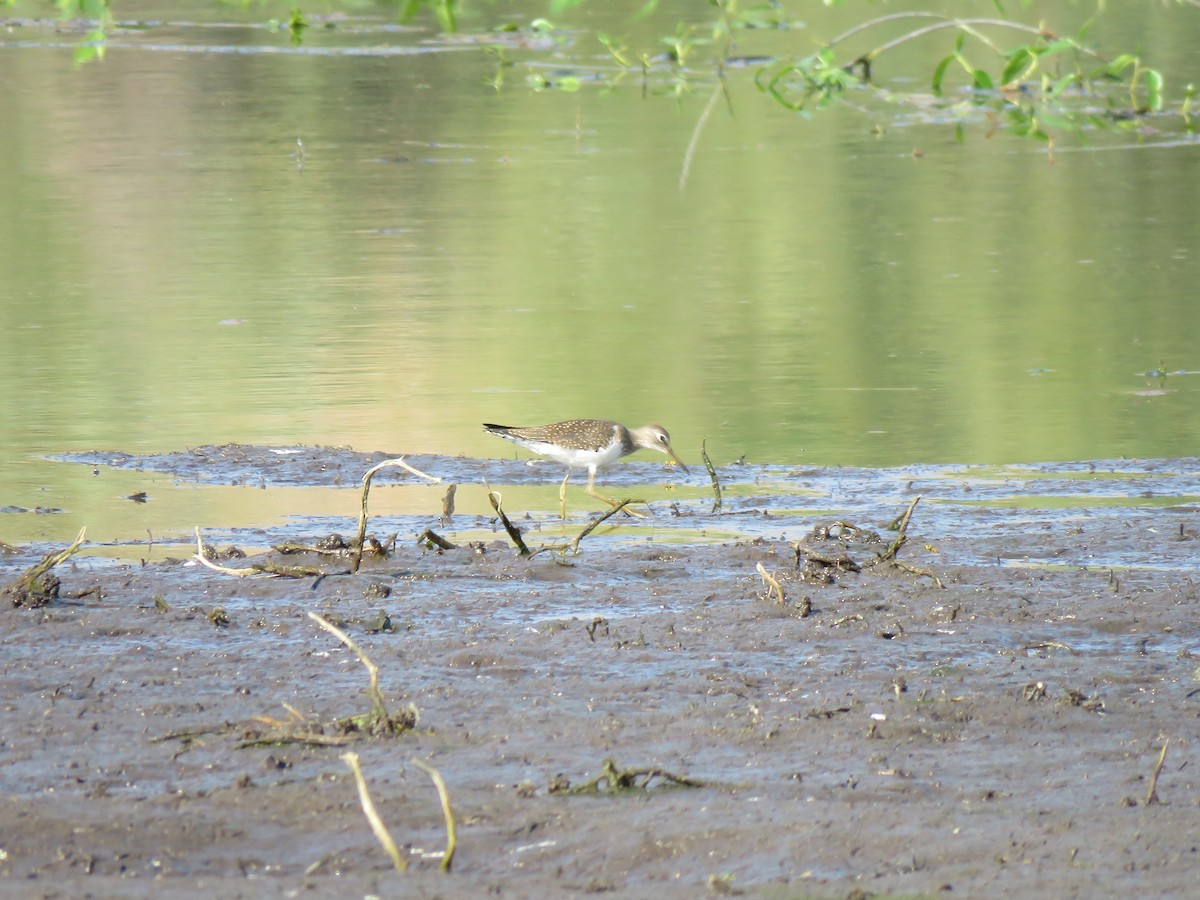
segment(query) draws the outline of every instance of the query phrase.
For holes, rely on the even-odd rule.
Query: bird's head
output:
[[[661,425],[654,424],[638,429],[634,432],[635,442],[641,448],[657,450],[666,454],[680,467],[685,474],[689,473],[688,468],[679,458],[671,446],[669,433]]]

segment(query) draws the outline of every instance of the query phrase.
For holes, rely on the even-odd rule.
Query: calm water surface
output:
[[[397,30],[383,13],[310,28],[300,49],[261,24],[276,8],[188,4],[182,25],[178,5],[119,2],[117,16],[161,23],[117,32],[104,62],[72,67],[75,34],[27,21],[0,33],[0,273],[0,385],[0,506],[64,508],[60,517],[0,514],[0,539],[23,541],[92,525],[115,534],[141,530],[140,514],[86,468],[43,462],[44,455],[94,447],[142,453],[213,443],[326,444],[393,452],[511,456],[479,423],[530,424],[583,415],[665,423],[685,460],[697,460],[702,439],[718,464],[743,456],[760,463],[889,466],[927,462],[996,463],[1196,455],[1200,441],[1200,148],[1171,116],[1155,134],[1116,129],[1058,138],[1052,163],[1043,145],[970,123],[960,144],[951,125],[867,98],[802,119],[775,106],[754,88],[752,71],[736,72],[700,135],[685,189],[679,187],[685,153],[714,81],[700,65],[677,101],[667,77],[535,92],[527,81],[573,66],[614,79],[603,50],[505,37],[509,69],[479,46],[511,6],[483,7],[460,38],[442,39],[426,22]],[[1108,10],[1090,36],[1116,49],[1139,48],[1176,88],[1199,77],[1200,12],[1141,4],[1136,11]],[[843,9],[785,34],[758,36],[748,52],[801,53],[854,19]],[[876,73],[894,91],[921,91],[944,42]],[[611,25],[632,45],[651,47],[673,17]],[[211,518],[252,515],[253,502],[190,497]],[[1070,4],[1044,4],[1067,31],[1086,13]],[[12,15],[44,15],[45,4],[15,4]],[[595,3],[579,15],[613,15]],[[222,28],[194,23],[219,15]]]

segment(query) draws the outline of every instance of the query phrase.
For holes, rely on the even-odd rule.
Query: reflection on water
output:
[[[0,172],[0,267],[5,273],[0,419],[1,505],[81,507],[88,478],[32,461],[39,455],[96,447],[145,452],[232,441],[488,456],[506,455],[478,426],[483,420],[532,425],[580,415],[665,424],[689,464],[705,439],[715,461],[868,466],[1194,455],[1200,426],[1195,354],[1198,230],[1194,145],[1152,150],[1125,134],[1096,133],[1049,164],[1041,146],[1004,136],[957,143],[951,128],[834,108],[805,122],[764,101],[747,75],[729,79],[729,107],[707,121],[683,193],[678,172],[708,88],[672,101],[634,85],[532,93],[517,65],[497,92],[495,56],[418,30],[313,30],[301,51],[262,29],[151,28],[118,36],[103,63],[75,69],[54,31],[28,26],[0,36],[0,81],[22,89],[0,92],[6,164]],[[1182,70],[1186,42],[1124,10],[1105,13],[1112,34],[1130,14],[1161,70]],[[361,53],[379,45],[421,52]],[[218,16],[255,15],[212,5]]]

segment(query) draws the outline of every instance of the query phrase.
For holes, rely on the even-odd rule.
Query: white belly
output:
[[[564,448],[555,444],[538,442],[525,442],[525,446],[532,451],[572,468],[584,468],[593,469],[605,466],[619,458],[621,454],[621,448],[618,443],[598,450]]]

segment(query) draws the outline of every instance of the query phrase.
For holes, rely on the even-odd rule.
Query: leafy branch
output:
[[[1069,88],[1081,93],[1098,93],[1106,84],[1125,83],[1129,109],[1113,113],[1111,117],[1125,119],[1164,108],[1164,79],[1158,70],[1146,66],[1138,56],[1126,52],[1109,61],[1083,43],[1086,25],[1077,37],[1061,37],[1046,28],[998,18],[961,18],[926,12],[905,12],[874,18],[844,32],[807,57],[768,64],[760,69],[754,80],[759,89],[785,108],[798,112],[824,107],[839,98],[853,83],[871,87],[874,65],[883,55],[899,47],[947,31],[955,32],[954,50],[937,62],[930,81],[934,100],[944,100],[952,71],[964,72],[970,93],[968,107],[1007,116],[1015,134],[1051,141],[1040,123],[1048,117],[1069,128],[1097,120],[1093,112],[1068,110],[1063,101]],[[930,20],[843,62],[837,52],[847,41],[877,27],[905,20]],[[1004,49],[993,35],[996,31],[1028,34],[1029,40],[1013,49]],[[981,47],[989,60],[983,64],[976,62]]]

